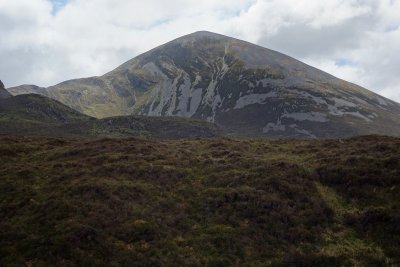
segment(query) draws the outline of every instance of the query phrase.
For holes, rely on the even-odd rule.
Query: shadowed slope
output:
[[[85,137],[89,138],[110,137],[120,137],[137,136],[155,138],[173,138],[213,137],[219,135],[220,131],[216,126],[210,123],[202,121],[180,118],[172,118],[129,116],[110,118],[99,120],[82,114],[64,105],[59,102],[40,95],[30,94],[32,95],[22,95],[0,99],[0,134],[34,135],[60,137]]]
[[[4,85],[0,79],[0,99],[2,99],[10,97],[12,95],[5,89]]]

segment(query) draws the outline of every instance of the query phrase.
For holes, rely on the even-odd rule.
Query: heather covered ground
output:
[[[91,140],[0,136],[0,266],[398,266],[400,262],[400,139],[372,136],[340,140],[292,140],[278,141],[222,138],[181,140],[115,139]]]

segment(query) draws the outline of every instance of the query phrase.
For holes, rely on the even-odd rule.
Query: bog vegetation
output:
[[[341,140],[311,141],[295,141],[241,140],[224,138],[169,141],[137,139],[70,140],[33,137],[15,137],[1,136],[0,141],[0,266],[274,266],[398,266],[400,262],[400,139],[372,136]]]

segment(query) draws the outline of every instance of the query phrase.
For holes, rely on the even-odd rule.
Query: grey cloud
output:
[[[340,56],[343,50],[347,50],[358,49],[362,44],[361,40],[365,38],[366,32],[370,27],[372,23],[367,18],[363,17],[361,18],[355,18],[339,25],[325,27],[321,29],[314,28],[306,24],[295,24],[282,27],[279,32],[271,36],[266,35],[259,40],[259,44],[272,49],[278,50],[282,52],[296,57],[300,59],[311,57],[330,57],[334,55]]]

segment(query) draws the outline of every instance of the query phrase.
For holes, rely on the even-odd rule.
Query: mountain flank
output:
[[[85,114],[99,118],[126,115],[165,116],[175,116],[200,119],[216,123],[227,133],[238,136],[285,138],[329,138],[371,134],[391,135],[400,136],[400,104],[392,101],[356,85],[349,83],[280,53],[240,40],[209,32],[196,32],[165,44],[136,57],[103,76],[72,80],[46,88],[31,86],[21,86],[8,89],[14,94],[31,93],[42,94],[55,99]]]
[[[160,117],[129,116],[113,117],[102,119],[97,119],[83,114],[55,100],[40,95],[32,94],[13,96],[10,95],[5,98],[0,98],[0,134],[25,135],[35,136],[81,138],[127,137],[158,138],[174,139],[179,138],[212,137],[220,135],[220,130],[214,124],[203,121],[191,119],[170,117],[166,118]]]

